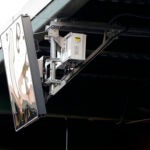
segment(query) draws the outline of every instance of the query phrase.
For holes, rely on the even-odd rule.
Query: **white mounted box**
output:
[[[86,59],[86,35],[84,34],[76,33],[72,33],[72,32],[68,34],[64,37],[65,43],[65,47],[62,51],[61,54],[61,58],[63,62],[70,59],[73,60],[77,60],[81,61]]]

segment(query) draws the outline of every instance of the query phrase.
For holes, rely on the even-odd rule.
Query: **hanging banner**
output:
[[[45,102],[43,96],[42,88],[40,78],[39,72],[36,55],[32,29],[30,18],[27,16],[20,16],[8,27],[6,31],[2,33],[1,37],[2,47],[4,55],[5,68],[7,77],[8,86],[10,97],[14,122],[14,124],[16,131],[26,126],[39,118],[40,115],[46,114]]]

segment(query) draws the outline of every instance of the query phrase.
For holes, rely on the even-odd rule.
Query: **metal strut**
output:
[[[66,31],[79,32],[83,33],[98,34],[102,34],[102,36],[105,31],[113,30],[120,31],[124,29],[125,27],[117,25],[113,25],[113,26],[107,23],[88,22],[70,22],[72,21],[68,22],[56,22],[52,21],[51,23],[51,27],[53,28],[57,28],[61,31]],[[121,36],[132,37],[139,37],[150,38],[150,29],[148,28],[141,28],[129,27],[127,31],[122,33]]]

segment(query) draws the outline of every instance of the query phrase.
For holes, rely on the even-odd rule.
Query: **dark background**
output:
[[[37,122],[17,133],[14,130],[13,125],[11,120],[12,118],[7,116],[1,117],[1,121],[0,130],[1,135],[0,146],[1,149],[35,149],[35,148],[56,150],[60,149],[65,150],[65,130],[67,125],[69,132],[68,150],[69,149],[73,150],[78,149],[93,149],[95,150],[100,149],[105,150],[109,149],[118,150],[127,150],[125,149],[132,150],[132,149],[139,150],[150,150],[150,133],[149,124],[123,125],[116,125],[116,122],[109,122],[101,121],[97,122],[93,121],[77,120],[68,120],[67,122],[63,119],[59,119],[45,118],[41,119]]]
[[[65,135],[67,128],[69,132],[69,140],[68,149],[74,150],[79,149],[105,150],[109,149],[120,150],[150,150],[150,91],[150,73],[149,69],[150,63],[150,47],[149,43],[150,38],[142,37],[120,37],[106,49],[104,53],[100,55],[95,59],[76,77],[55,96],[50,99],[46,105],[47,106],[48,116],[40,119],[36,122],[21,131],[16,133],[14,130],[12,117],[10,113],[5,114],[1,113],[0,118],[0,149],[20,149],[39,148],[56,150],[60,149],[65,150]],[[113,1],[109,0],[91,0],[73,16],[67,20],[80,21],[108,22],[116,15],[124,13],[130,13],[146,17],[148,19],[141,19],[127,16],[119,18],[113,23],[125,27],[139,27],[141,30],[149,28],[150,23],[149,19],[150,13],[150,2],[145,0],[136,0],[132,1],[128,0],[121,1],[117,0]],[[87,34],[87,48],[94,51],[102,39],[102,35]],[[1,76],[0,90],[2,94],[1,97],[9,107],[9,100],[6,81],[4,72]],[[50,46],[44,41],[39,41],[40,46]]]

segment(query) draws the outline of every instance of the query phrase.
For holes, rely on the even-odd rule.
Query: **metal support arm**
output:
[[[125,29],[125,27],[116,25],[116,26],[109,25],[106,23],[89,22],[56,22],[52,21],[50,27],[51,28],[57,28],[61,31],[69,31],[76,32],[87,33],[98,34],[102,34],[106,31],[115,30],[120,31]],[[131,27],[133,28],[128,28],[128,30],[122,34],[121,35],[121,36],[134,37],[148,37],[149,39],[150,35],[150,29],[148,28],[149,29],[143,28],[135,28]]]

